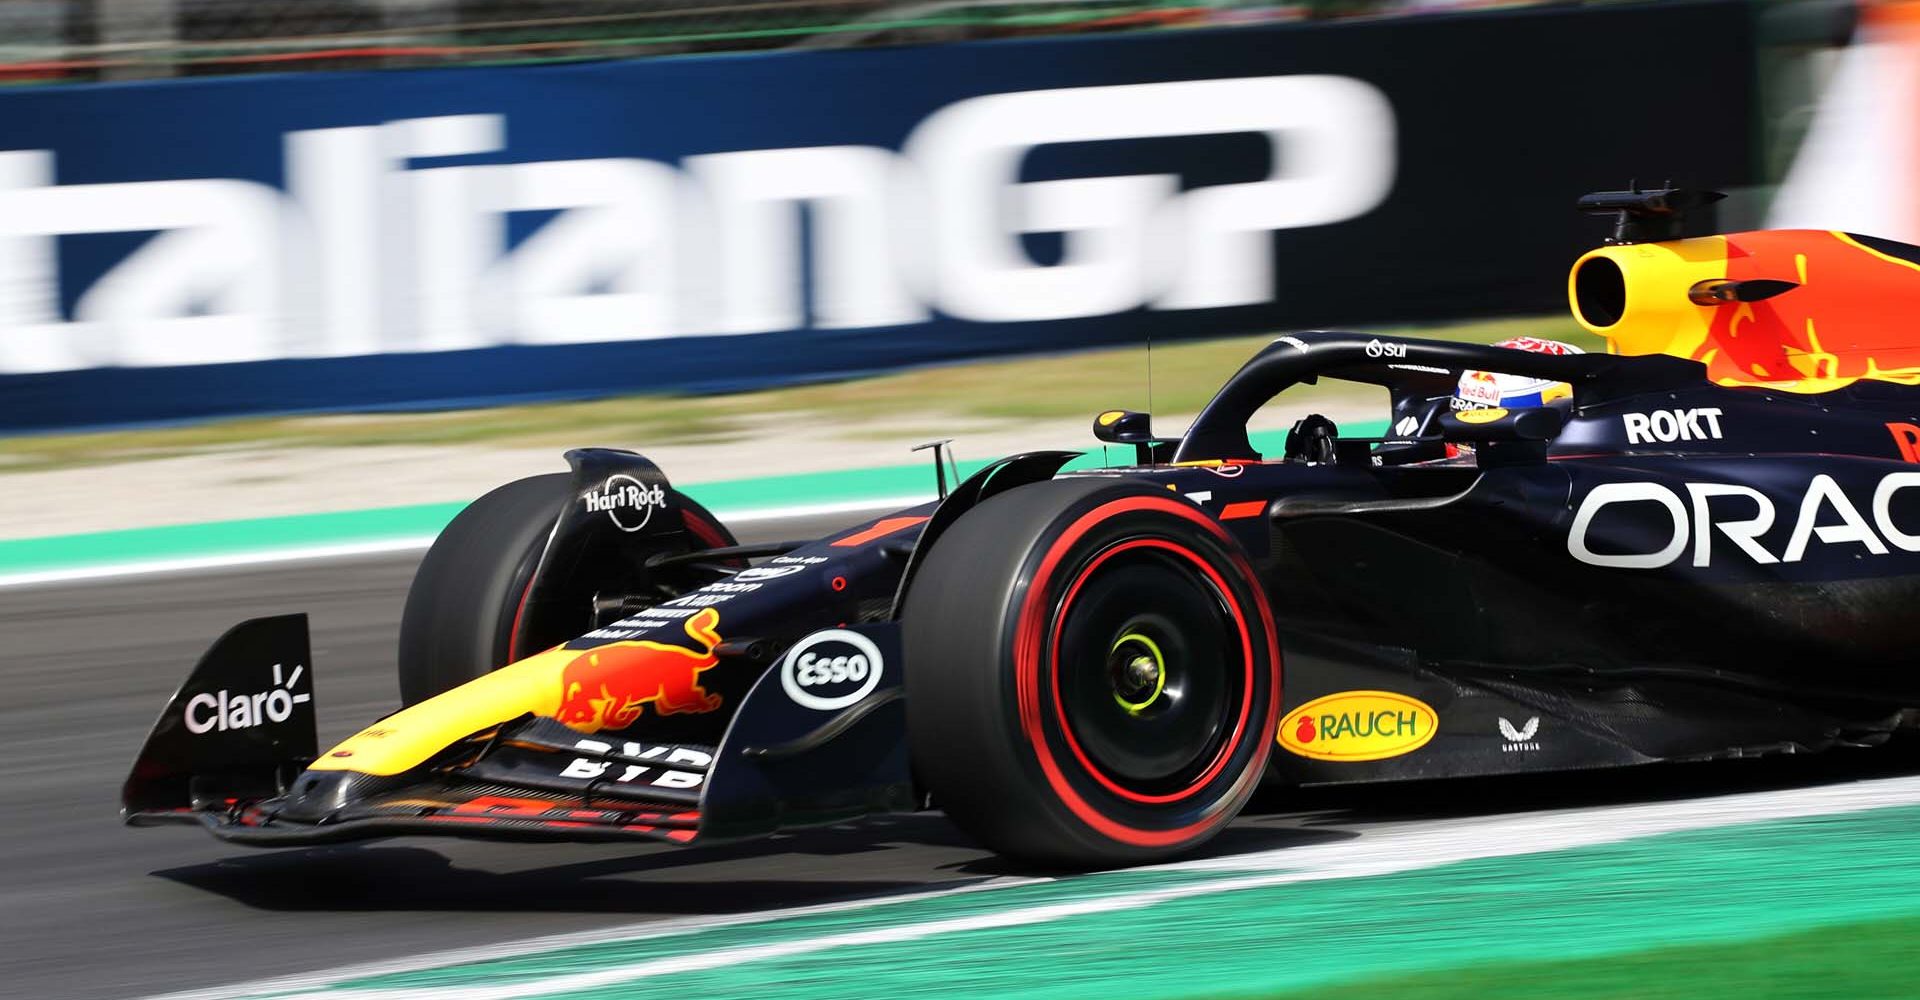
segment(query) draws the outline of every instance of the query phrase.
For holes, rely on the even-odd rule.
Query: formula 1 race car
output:
[[[1062,472],[1073,452],[1032,452],[997,461],[925,503],[814,540],[745,545],[639,454],[595,449],[568,452],[572,472],[511,482],[468,506],[425,555],[405,607],[399,654],[404,707],[323,753],[316,745],[306,622],[297,615],[244,622],[215,643],[164,711],[123,790],[128,822],[189,821],[230,842],[268,846],[418,833],[534,839],[652,838],[697,844],[936,806],[987,847],[1026,861],[1082,866],[1144,862],[1190,849],[1227,825],[1262,779],[1284,784],[1360,782],[1574,769],[1878,743],[1920,715],[1904,619],[1920,597],[1920,337],[1887,319],[1920,296],[1920,248],[1833,232],[1760,232],[1680,240],[1675,220],[1708,196],[1669,190],[1589,195],[1582,207],[1618,217],[1613,240],[1578,260],[1568,282],[1576,317],[1617,353],[1588,354],[1327,332],[1283,336],[1253,356],[1178,438],[1155,437],[1145,414],[1113,410],[1095,418],[1096,438],[1134,451],[1135,465]],[[1258,454],[1246,428],[1256,409],[1290,388],[1322,378],[1382,386],[1392,403],[1385,437],[1348,436],[1320,415],[1296,422],[1277,456]]]

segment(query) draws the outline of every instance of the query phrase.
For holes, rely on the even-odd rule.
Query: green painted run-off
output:
[[[466,500],[358,510],[245,519],[0,541],[0,576],[319,547],[419,540],[434,537],[466,504]],[[934,482],[929,463],[696,483],[685,487],[687,493],[724,519],[729,513],[895,499],[907,501],[934,496]],[[1278,450],[1281,436],[1270,432],[1253,435],[1256,448]],[[1069,468],[1098,467],[1103,461],[1098,446]],[[959,469],[964,476],[984,466],[986,462],[962,462]],[[1131,449],[1111,448],[1107,451],[1117,465]],[[1359,435],[1379,433],[1382,427],[1371,425],[1354,428]]]
[[[1758,942],[1843,926],[1899,928],[1920,917],[1920,806],[1721,827],[1548,852],[1473,860],[1391,874],[1231,889],[1226,882],[1246,871],[1123,872],[652,937],[637,929],[633,938],[333,983],[329,991],[378,990],[395,1000],[429,989],[446,998],[480,987],[520,996],[621,997],[771,997],[818,1000],[854,995],[891,997],[1146,998],[1371,996],[1362,983],[1393,988],[1394,997],[1458,997],[1450,982],[1497,979],[1502,968],[1622,970],[1677,948],[1709,949],[1700,954],[1765,955]],[[1752,980],[1698,968],[1690,990],[1674,992],[1674,982],[1612,975],[1607,993],[1585,993],[1580,980],[1532,980],[1531,1000],[1597,996],[1765,997]],[[751,949],[866,931],[887,932],[998,913],[1006,924],[757,959]],[[1874,961],[1876,978],[1920,982],[1920,948],[1888,956],[1888,932],[1862,932],[1858,959]],[[1141,905],[1075,914],[1073,903],[1180,886],[1204,891]],[[636,964],[718,952],[730,960],[697,972],[649,972]],[[559,978],[603,971],[616,981],[565,990]],[[1826,935],[1822,947],[1848,948],[1853,937]],[[1670,978],[1674,962],[1651,963]],[[1715,989],[1722,979],[1745,992]]]

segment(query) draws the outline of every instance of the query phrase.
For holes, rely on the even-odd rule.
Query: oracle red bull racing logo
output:
[[[1918,494],[1901,495],[1920,488],[1920,471],[1886,473],[1875,483],[1870,496],[1857,485],[1851,496],[1833,475],[1814,475],[1798,497],[1770,494],[1745,484],[1691,481],[1669,485],[1653,482],[1611,482],[1594,485],[1580,502],[1568,532],[1567,553],[1587,565],[1627,569],[1661,569],[1683,559],[1700,568],[1712,566],[1717,540],[1730,541],[1748,560],[1757,565],[1794,564],[1836,545],[1855,558],[1889,556],[1891,549],[1920,553],[1920,534],[1915,531],[1913,500]],[[1623,534],[1641,542],[1642,551],[1609,550],[1608,545]],[[1791,530],[1785,526],[1791,510]]]
[[[707,607],[685,620],[684,629],[696,648],[646,641],[616,642],[584,651],[561,668],[561,698],[555,719],[583,733],[624,729],[635,722],[649,703],[659,715],[711,712],[720,707],[722,698],[700,686],[700,674],[718,664],[718,611]]]

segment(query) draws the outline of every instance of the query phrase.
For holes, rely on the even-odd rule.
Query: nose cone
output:
[[[342,810],[381,792],[397,787],[401,783],[397,778],[372,775],[348,770],[307,770],[296,779],[286,795],[272,803],[274,814],[295,822],[318,824],[326,821]]]

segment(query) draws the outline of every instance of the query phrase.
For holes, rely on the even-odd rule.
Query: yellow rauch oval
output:
[[[1433,738],[1438,726],[1438,714],[1424,702],[1406,695],[1384,691],[1366,690],[1341,692],[1315,699],[1289,712],[1283,720],[1277,742],[1291,753],[1313,759],[1335,761],[1370,761],[1398,756],[1417,750]]]

